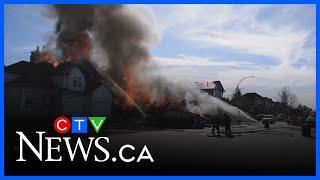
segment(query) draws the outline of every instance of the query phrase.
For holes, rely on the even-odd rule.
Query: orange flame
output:
[[[62,42],[62,47],[63,51],[62,56],[57,59],[54,57],[53,52],[44,50],[44,51],[37,50],[36,61],[34,62],[46,62],[52,64],[53,68],[57,68],[61,64],[66,62],[70,62],[78,60],[84,60],[88,59],[91,47],[89,36],[84,36],[79,39],[73,39],[66,41]],[[124,85],[124,89],[127,95],[124,99],[115,99],[114,102],[119,104],[122,103],[127,107],[133,107],[135,103],[146,106],[151,104],[151,95],[149,94],[149,90],[140,83],[136,81],[132,73],[126,71],[122,78]],[[152,100],[152,102],[156,107],[161,107],[166,105],[167,100],[165,96],[161,95],[155,99],[157,100]]]
[[[65,40],[62,44],[64,51],[63,50],[64,61],[71,62],[69,61],[79,60],[83,60],[88,59],[91,47],[90,42],[90,40],[87,34],[84,35],[76,39]]]
[[[58,61],[54,61],[52,64],[54,68],[57,68],[58,67],[60,63]]]
[[[52,64],[54,68],[57,68],[61,63],[65,62],[69,62],[77,60],[85,60],[89,58],[89,55],[91,47],[89,37],[88,35],[84,35],[77,39],[72,39],[67,41],[63,41],[61,49],[63,50],[62,57],[57,58],[53,56],[53,53],[49,50],[41,50],[41,52],[38,48],[37,50],[33,52],[33,55],[35,59],[34,63],[35,62],[46,62]]]
[[[150,100],[149,95],[147,91],[144,87],[140,85],[135,81],[130,73],[126,73],[122,78],[125,84],[125,91],[127,95],[126,99],[125,97],[124,105],[128,107],[133,107],[134,103],[133,100],[137,102],[139,104],[149,104],[150,102]]]

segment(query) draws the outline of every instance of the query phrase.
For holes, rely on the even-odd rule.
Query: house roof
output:
[[[263,97],[257,93],[255,92],[251,92],[253,93],[247,93],[243,95],[243,97],[248,98],[252,98],[257,97],[262,99],[265,97]]]
[[[224,89],[221,82],[219,81],[214,81],[212,82],[195,82],[196,86],[202,90],[205,90],[214,89],[218,87],[219,88],[224,92],[226,91]]]
[[[255,92],[251,92],[253,93],[247,93],[242,96],[245,98],[252,98],[256,97],[264,100],[269,102],[273,102],[272,98],[266,97],[264,97],[259,94]]]
[[[197,87],[203,90],[206,89],[214,89],[216,86],[217,85],[213,82],[196,82],[194,83],[198,86]]]
[[[224,93],[225,91],[222,85],[221,81],[213,81],[216,85],[217,86],[221,88]]]
[[[10,73],[18,75],[16,79],[6,83],[6,85],[12,85],[16,86],[21,85],[26,85],[36,87],[47,88],[54,89],[53,81],[47,80],[51,78],[49,78],[50,71],[48,70],[52,68],[52,66],[51,65],[47,63],[43,63],[35,64],[24,61],[19,62],[5,67],[5,71],[6,73]]]
[[[39,73],[47,75],[53,68],[51,64],[47,63],[32,63],[25,61],[21,61],[16,63],[5,67],[5,72],[21,75],[34,74],[39,74]]]
[[[16,79],[7,83],[7,85],[29,84],[30,85],[39,87],[55,89],[52,79],[52,76],[69,74],[71,69],[75,67],[78,67],[85,77],[86,81],[86,86],[85,93],[88,93],[100,86],[103,82],[103,79],[88,60],[83,60],[79,61],[61,63],[56,69],[50,64],[45,62],[37,63],[32,63],[24,61],[19,62],[5,67],[5,73],[12,73],[20,76]]]
[[[87,60],[83,60],[85,61],[77,61],[76,65],[77,65],[84,75],[87,81],[86,88],[86,92],[90,92],[98,87],[102,84],[104,84],[104,80],[92,64]]]
[[[64,62],[66,63],[62,63],[57,66],[57,67],[52,69],[51,72],[52,75],[64,75],[69,73],[70,72],[70,68],[71,70],[73,66],[74,68],[74,64],[69,62]]]

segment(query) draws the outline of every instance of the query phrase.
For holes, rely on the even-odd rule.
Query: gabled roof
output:
[[[69,74],[71,69],[75,67],[79,68],[84,75],[86,80],[86,86],[85,93],[88,93],[100,86],[103,82],[103,79],[88,60],[81,60],[77,61],[62,63],[55,69],[51,64],[44,62],[38,63],[34,63],[23,61],[5,67],[5,72],[19,75],[20,77],[15,80],[9,82],[8,85],[18,84],[22,85],[23,84],[30,84],[39,87],[55,89],[53,82],[51,77],[58,75],[65,75]]]
[[[82,72],[84,75],[86,79],[87,84],[86,85],[86,92],[90,92],[98,87],[102,84],[104,84],[104,80],[92,64],[88,60],[84,60],[82,61],[75,61],[77,62],[76,64]]]
[[[208,90],[212,89],[219,88],[224,92],[226,91],[224,89],[221,82],[219,81],[214,81],[212,82],[195,82],[196,85],[199,89],[204,90]]]
[[[217,85],[213,82],[195,82],[196,86],[202,90],[209,89],[214,89],[216,86]]]
[[[251,92],[253,93],[247,93],[243,95],[243,97],[248,98],[250,98],[257,97],[266,101],[273,102],[272,98],[266,97],[264,97],[259,94],[255,92]]]
[[[247,93],[243,95],[243,97],[250,98],[257,97],[262,99],[265,97],[263,97],[257,93],[255,92],[251,92],[253,93]]]
[[[69,73],[72,68],[73,66],[74,68],[74,64],[69,62],[64,62],[66,63],[62,63],[57,66],[57,67],[52,69],[51,72],[52,75],[62,75],[69,74]]]
[[[225,91],[223,87],[221,82],[219,81],[213,81],[216,85],[217,86],[221,88],[224,93]]]
[[[16,63],[5,67],[5,72],[21,75],[34,74],[39,74],[39,73],[47,75],[53,68],[53,67],[51,64],[47,63],[32,63],[25,61],[21,61]]]
[[[23,61],[19,62],[5,67],[5,73],[10,73],[18,75],[19,77],[5,84],[8,85],[16,85],[14,86],[23,85],[23,83],[26,87],[26,85],[35,87],[46,88],[54,89],[53,81],[49,80],[50,69],[52,69],[52,65],[51,65],[47,63],[42,63],[34,64],[29,62]]]

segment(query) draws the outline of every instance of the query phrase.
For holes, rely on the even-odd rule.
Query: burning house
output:
[[[124,5],[50,5],[52,16],[56,21],[55,29],[46,44],[32,53],[29,62],[21,62],[5,67],[6,82],[5,86],[8,115],[45,115],[52,114],[59,115],[63,114],[78,115],[86,114],[103,115],[109,115],[112,103],[119,114],[129,114],[125,112],[135,109],[142,117],[146,116],[145,110],[150,108],[152,112],[159,112],[159,108],[163,115],[167,111],[180,113],[216,115],[218,107],[231,114],[238,114],[239,111],[222,101],[224,89],[220,81],[216,81],[204,83],[196,83],[199,88],[188,87],[183,84],[176,84],[152,72],[156,66],[151,61],[148,49],[148,45],[155,39],[154,34],[148,23],[143,22],[139,13]]]

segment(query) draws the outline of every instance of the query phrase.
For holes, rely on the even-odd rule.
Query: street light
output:
[[[240,91],[240,89],[239,85],[245,80],[249,78],[253,78],[255,76],[248,76],[246,77],[241,79],[238,83],[236,87],[236,89],[239,89]],[[238,112],[239,119],[238,122],[241,122],[240,110],[239,103],[240,103],[238,100],[237,104]]]
[[[245,80],[249,78],[253,78],[255,76],[248,76],[244,78],[239,81],[236,87],[239,88],[240,83],[241,83]]]

